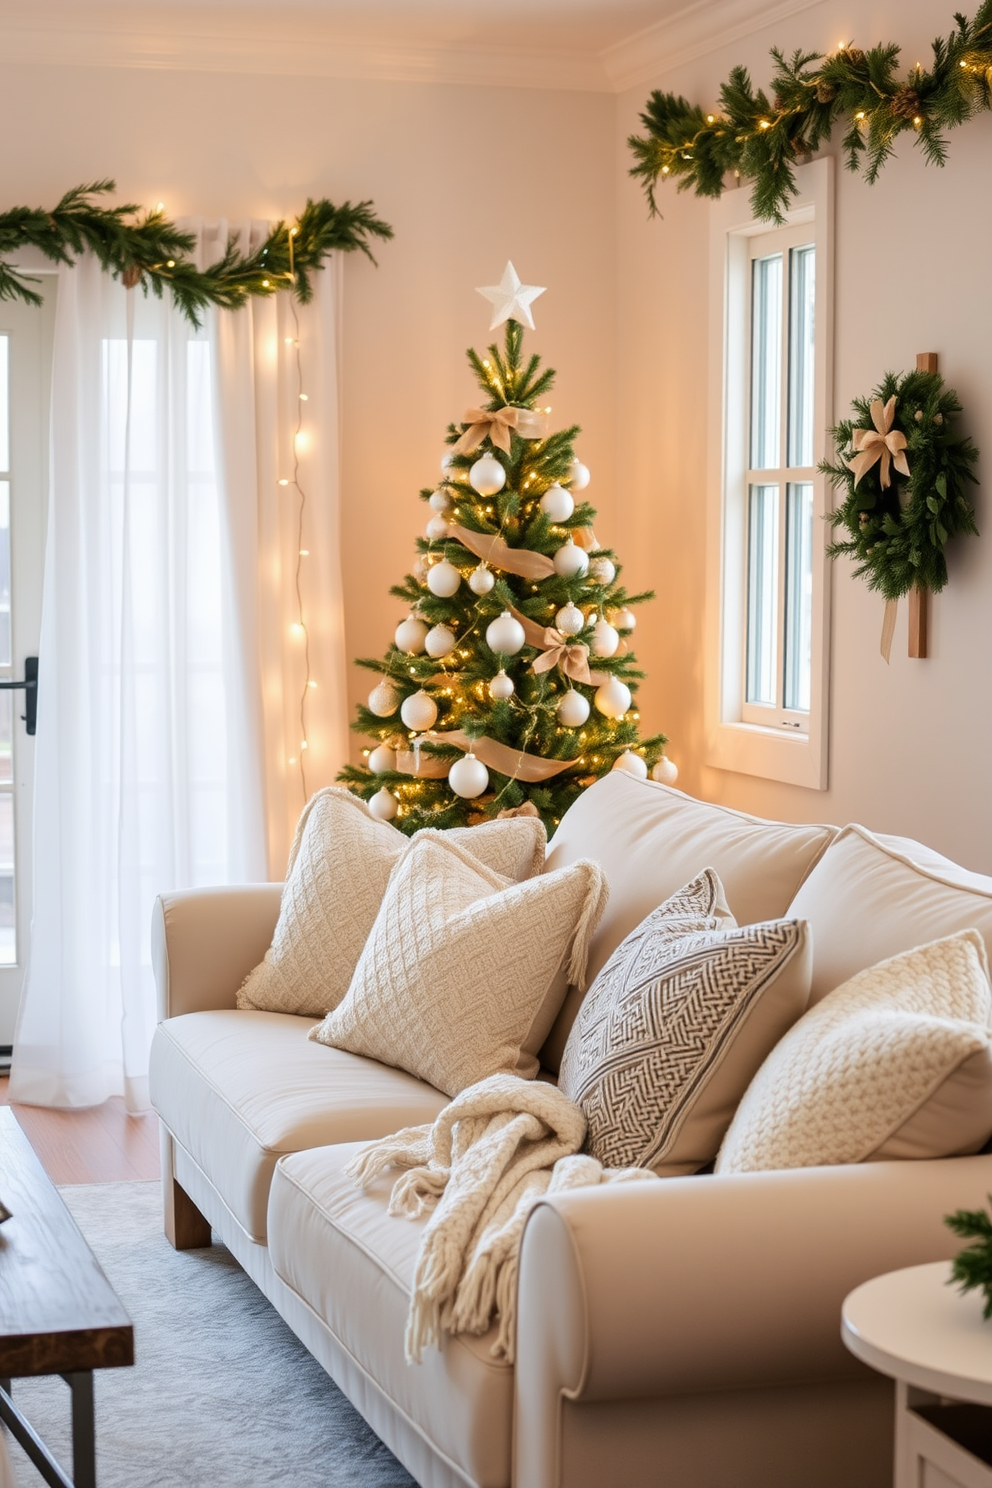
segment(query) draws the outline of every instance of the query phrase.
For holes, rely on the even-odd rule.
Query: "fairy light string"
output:
[[[280,486],[291,486],[297,495],[297,547],[294,583],[296,619],[292,627],[294,633],[303,640],[304,679],[299,701],[299,728],[300,736],[299,755],[289,757],[288,763],[298,765],[304,804],[308,798],[306,756],[309,746],[307,714],[310,692],[318,686],[311,674],[310,637],[303,595],[303,562],[310,552],[305,546],[305,529],[307,494],[300,480],[300,452],[303,442],[304,405],[309,401],[304,386],[300,340],[300,328],[295,296],[289,295],[288,302],[295,334],[284,338],[284,344],[293,348],[291,354],[296,383],[296,420],[292,438],[292,477],[280,481]],[[287,276],[291,286],[295,286],[294,240],[299,228],[291,227],[288,231],[289,270]]]

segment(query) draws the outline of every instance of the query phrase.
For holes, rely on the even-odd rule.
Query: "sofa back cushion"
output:
[[[787,915],[808,920],[813,935],[812,1005],[861,971],[891,957],[973,926],[979,930],[987,946],[992,948],[992,878],[973,873],[910,839],[878,837],[859,825],[849,825],[833,841],[789,905]]]
[[[584,792],[565,814],[550,844],[546,872],[590,856],[603,867],[610,889],[609,901],[590,948],[589,977],[594,978],[627,935],[653,910],[709,866],[718,874],[732,915],[741,926],[782,917],[803,880],[839,831],[835,826],[793,825],[768,821],[696,799],[656,782],[640,780],[615,770]],[[543,1066],[557,1073],[565,1043],[583,997],[572,987],[541,1054]]]

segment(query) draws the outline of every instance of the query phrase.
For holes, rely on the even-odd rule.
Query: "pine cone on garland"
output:
[[[854,47],[849,48],[843,47],[838,50],[837,55],[838,59],[846,63],[852,67],[857,67],[861,65],[865,62],[865,53],[862,49]]]
[[[831,103],[837,96],[837,90],[836,86],[822,79],[816,83],[815,91],[817,102],[825,105]]]
[[[919,116],[921,112],[921,100],[916,90],[908,86],[903,86],[889,99],[891,110],[896,117],[910,121]]]

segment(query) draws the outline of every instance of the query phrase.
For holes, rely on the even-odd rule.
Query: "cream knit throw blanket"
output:
[[[420,1362],[427,1344],[441,1344],[444,1333],[485,1333],[495,1312],[500,1323],[492,1355],[514,1362],[516,1289],[519,1246],[527,1216],[542,1195],[608,1181],[654,1178],[645,1169],[605,1170],[597,1160],[579,1153],[587,1130],[584,1113],[553,1086],[500,1073],[465,1089],[430,1125],[409,1128],[365,1147],[344,1171],[364,1188],[389,1166],[406,1169],[393,1186],[388,1213],[413,1218],[433,1210],[425,1228],[417,1260],[405,1341],[407,1361]]]

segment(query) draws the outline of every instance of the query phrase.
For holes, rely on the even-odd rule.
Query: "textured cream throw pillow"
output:
[[[976,930],[968,930],[878,963],[829,993],[800,1020],[765,1061],[743,1099],[721,1149],[715,1171],[725,1173],[902,1158],[932,1158],[978,1151],[992,1132],[992,1001],[984,941]]]
[[[392,868],[411,840],[390,824],[373,819],[365,803],[345,789],[331,787],[314,794],[300,818],[291,851],[278,921],[270,950],[242,984],[237,997],[238,1007],[322,1017],[344,997],[383,898]],[[448,836],[469,846],[472,853],[495,872],[515,882],[541,871],[547,838],[538,818],[518,817],[450,831]]]
[[[572,981],[584,980],[589,941],[606,901],[606,883],[600,867],[589,860],[515,884],[478,861],[452,833],[419,832],[397,864],[345,998],[309,1037],[409,1071],[451,1096],[493,1073],[512,1073],[529,1079],[538,1072],[537,1053],[557,1012],[564,986],[555,976],[563,962]]]
[[[697,1171],[713,1160],[740,1098],[770,1049],[804,1011],[810,994],[811,950],[804,921],[778,920],[738,927],[726,904],[720,879],[709,868],[647,916],[610,957],[582,1004],[564,1051],[558,1088],[584,1110],[588,1123],[587,1148],[608,1167],[644,1166],[666,1176]]]

